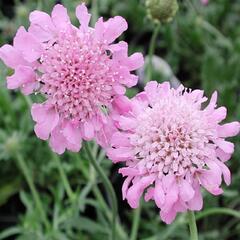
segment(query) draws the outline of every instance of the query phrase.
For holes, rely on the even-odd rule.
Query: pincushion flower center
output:
[[[42,74],[39,78],[40,83],[42,83],[41,92],[47,95],[47,97],[55,106],[59,114],[66,119],[71,119],[85,122],[84,121],[92,117],[98,112],[99,112],[102,106],[107,106],[111,103],[112,88],[114,81],[114,71],[112,71],[111,58],[107,55],[103,44],[95,40],[92,32],[80,35],[75,29],[70,29],[67,31],[62,31],[53,43],[48,43],[45,51],[42,55],[40,61],[41,65],[39,69]]]
[[[131,143],[134,147],[135,158],[137,159],[139,168],[146,169],[151,173],[157,173],[159,176],[166,175],[170,173],[179,176],[185,176],[190,170],[191,174],[195,170],[204,168],[206,166],[205,161],[206,157],[214,146],[214,144],[210,141],[212,136],[207,127],[204,115],[196,106],[187,103],[183,96],[177,96],[166,99],[160,99],[155,105],[147,107],[146,111],[137,117],[137,121],[138,123],[134,133],[131,137]],[[209,148],[209,152],[205,150]]]

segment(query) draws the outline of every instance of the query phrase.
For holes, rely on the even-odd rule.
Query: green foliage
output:
[[[108,195],[95,171],[90,165],[88,160],[83,151],[78,154],[66,153],[60,159],[64,170],[77,199],[73,202],[69,200],[58,172],[56,163],[52,158],[52,154],[47,144],[36,138],[33,132],[33,122],[30,115],[29,106],[31,99],[16,92],[10,92],[5,88],[6,76],[12,73],[0,62],[0,164],[0,239],[35,240],[91,240],[107,239],[110,233],[111,211]],[[240,119],[240,42],[239,38],[240,30],[239,5],[238,1],[220,0],[212,1],[205,7],[201,5],[199,0],[193,1],[179,1],[179,10],[172,23],[161,25],[155,48],[155,57],[164,59],[171,67],[171,75],[166,75],[166,67],[161,66],[153,68],[153,77],[159,81],[168,80],[173,73],[186,87],[196,88],[200,87],[204,89],[209,97],[215,89],[220,93],[219,103],[228,107],[229,120]],[[126,18],[130,26],[123,38],[129,42],[130,52],[141,51],[147,56],[154,25],[147,17],[144,1],[138,0],[99,0],[97,7],[89,0],[90,6],[95,6],[94,13],[106,17],[113,15],[121,15]],[[184,240],[189,238],[185,215],[179,215],[176,221],[168,227],[159,220],[158,212],[153,203],[143,203],[138,238],[144,240]],[[14,4],[0,2],[0,44],[11,42],[17,28],[21,25],[28,26],[28,14],[35,9],[40,9],[49,12],[55,4],[55,0],[32,0],[20,1],[16,0]],[[236,217],[225,215],[208,215],[198,221],[200,240],[227,239],[240,239],[240,226],[239,221]],[[121,189],[122,180],[109,160],[105,160],[104,152],[92,143],[92,152],[99,160],[102,166],[112,182],[117,193],[120,211],[117,226],[117,235],[119,240],[127,240],[130,233],[133,216],[133,212],[121,199]],[[240,204],[239,190],[240,172],[239,164],[240,152],[239,137],[234,139],[237,145],[235,154],[229,163],[233,176],[231,186],[227,188],[223,196],[215,198],[205,193],[204,211],[213,207],[228,208],[239,210]],[[45,227],[37,211],[33,198],[20,170],[17,163],[14,151],[21,155],[28,165],[39,193],[50,224],[49,230]],[[79,1],[73,1],[63,0],[64,4],[69,9],[72,20],[77,24],[74,14],[75,8]],[[139,88],[128,90],[127,94],[132,97],[143,87],[144,73],[141,71]]]

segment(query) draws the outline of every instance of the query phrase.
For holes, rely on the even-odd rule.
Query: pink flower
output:
[[[104,145],[108,133],[102,132],[102,128],[106,130],[107,118],[104,109],[108,110],[111,106],[113,99],[125,93],[125,87],[131,87],[137,84],[138,77],[130,73],[143,65],[143,56],[137,52],[128,58],[128,44],[122,41],[113,45],[114,40],[120,36],[127,28],[127,23],[122,17],[117,16],[104,22],[101,17],[97,22],[94,28],[89,27],[90,16],[84,3],[76,8],[76,15],[81,25],[77,28],[71,24],[66,8],[61,5],[56,5],[53,10],[51,16],[42,11],[33,11],[30,15],[30,26],[27,32],[22,26],[20,27],[14,39],[13,46],[5,45],[0,48],[0,57],[7,65],[15,70],[14,74],[7,78],[7,88],[12,89],[20,88],[24,94],[39,93],[44,96],[46,101],[32,105],[32,118],[36,122],[35,129],[36,135],[41,139],[46,140],[50,139],[50,144],[53,150],[60,154],[66,150],[79,151],[82,139],[89,140],[95,137],[100,144]]]
[[[142,93],[130,100],[125,97],[120,97],[113,102],[115,111],[112,116],[116,123],[117,129],[111,139],[111,145],[107,152],[109,158],[114,162],[125,162],[125,166],[118,171],[126,178],[122,188],[123,198],[127,200],[132,208],[138,208],[140,198],[145,192],[145,201],[153,199],[160,210],[160,216],[164,222],[170,223],[174,220],[177,213],[189,210],[201,210],[203,203],[202,195],[200,191],[201,186],[214,195],[220,195],[223,191],[221,187],[222,175],[226,184],[230,185],[230,172],[225,163],[231,156],[234,150],[234,144],[224,138],[238,135],[240,127],[240,123],[235,122],[219,125],[226,116],[226,107],[216,108],[217,95],[216,91],[212,96],[210,102],[206,108],[202,108],[202,103],[206,102],[207,98],[203,96],[203,91],[199,90],[192,91],[181,86],[177,89],[172,89],[168,83],[159,84],[155,82],[149,82]]]

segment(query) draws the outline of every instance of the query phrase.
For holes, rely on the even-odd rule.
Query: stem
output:
[[[189,5],[193,10],[195,13],[197,17],[197,24],[205,30],[207,31],[217,38],[221,40],[222,44],[224,44],[224,46],[230,49],[234,48],[233,47],[232,42],[225,36],[214,26],[210,23],[208,21],[204,20],[204,18],[200,16],[200,14],[198,10],[192,2],[191,0],[187,0],[187,1]]]
[[[192,9],[193,9],[196,14],[199,14],[198,8],[190,1],[192,0],[187,0],[187,2]]]
[[[136,240],[137,238],[139,226],[141,213],[141,205],[136,209],[134,210],[134,214],[133,223],[132,227],[130,240]]]
[[[111,198],[112,216],[112,226],[111,239],[113,240],[115,239],[116,231],[116,220],[118,209],[116,196],[113,188],[111,183],[108,178],[105,174],[103,170],[98,163],[92,154],[91,150],[89,147],[88,143],[86,143],[85,146],[85,150],[89,158],[89,160],[96,171],[99,175],[105,187],[107,192],[109,193]]]
[[[211,215],[220,214],[229,215],[240,219],[240,213],[238,211],[226,208],[211,208],[197,214],[196,219],[197,221],[207,216]]]
[[[58,169],[61,179],[63,183],[63,185],[68,196],[71,202],[74,203],[75,201],[75,197],[74,193],[71,188],[71,186],[66,175],[61,163],[59,156],[57,156],[57,155],[53,153],[52,156],[53,154],[53,159],[54,159]]]
[[[109,208],[109,207],[104,200],[104,199],[101,192],[99,190],[96,183],[95,175],[95,171],[92,167],[90,170],[90,172],[87,172],[84,167],[83,165],[80,169],[84,177],[88,182],[88,190],[86,190],[86,193],[83,193],[82,191],[81,195],[84,194],[87,196],[90,190],[91,191],[92,189],[94,196],[100,204],[102,208],[107,219],[110,221],[112,220],[112,213]],[[118,232],[119,239],[127,239],[127,238],[126,234],[121,225],[117,220],[116,228],[117,234]],[[103,152],[102,150],[98,157],[98,162],[100,163],[102,158]],[[76,157],[78,162],[82,162],[78,154],[73,154],[74,157]],[[94,172],[91,172],[91,170],[94,170]]]
[[[189,226],[191,238],[191,240],[198,240],[198,235],[196,222],[194,212],[192,211],[188,211],[188,216]]]
[[[16,157],[18,164],[24,176],[32,194],[37,210],[46,228],[47,229],[51,228],[50,227],[49,223],[40,198],[38,193],[35,187],[33,179],[29,169],[25,161],[22,157],[22,156],[18,154]]]
[[[152,36],[150,43],[148,56],[149,62],[148,60],[147,73],[147,82],[151,80],[152,76],[152,58],[154,54],[156,43],[156,41],[160,27],[160,23],[157,23],[153,33]]]
[[[197,19],[197,23],[200,24],[198,25],[210,33],[217,38],[221,40],[222,44],[224,44],[224,46],[230,49],[234,48],[233,47],[231,41],[225,36],[214,26],[200,17],[198,17]]]

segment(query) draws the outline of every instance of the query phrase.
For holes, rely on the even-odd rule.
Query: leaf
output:
[[[20,190],[21,182],[20,178],[13,178],[13,179],[2,182],[0,186],[0,206],[1,206],[7,202],[9,198]]]
[[[0,233],[0,240],[5,239],[9,237],[11,237],[15,235],[20,234],[22,230],[21,229],[20,227],[13,227],[9,228]]]

